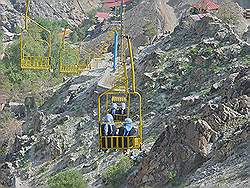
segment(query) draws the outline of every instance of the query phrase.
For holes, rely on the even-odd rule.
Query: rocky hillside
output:
[[[118,165],[123,153],[119,152],[99,152],[97,142],[98,134],[96,97],[103,89],[98,87],[98,83],[110,69],[112,63],[107,60],[94,63],[102,65],[80,75],[66,79],[63,83],[49,89],[53,96],[48,96],[43,105],[37,107],[32,96],[26,98],[24,106],[24,116],[13,118],[7,107],[5,112],[0,112],[0,134],[5,135],[0,138],[0,185],[8,187],[47,188],[49,179],[60,172],[71,169],[76,170],[80,173],[90,187],[101,187],[113,185],[107,181],[107,176],[113,178],[120,187],[236,187],[249,187],[248,173],[249,169],[247,161],[248,157],[249,113],[250,101],[249,97],[250,73],[250,45],[245,42],[234,32],[232,27],[216,17],[207,17],[195,23],[191,22],[189,18],[183,19],[174,29],[178,15],[171,7],[174,1],[169,0],[167,5],[163,0],[153,1],[148,0],[140,3],[129,10],[127,18],[133,20],[135,14],[144,19],[154,23],[175,23],[166,27],[158,25],[161,31],[171,29],[173,33],[160,36],[154,40],[153,44],[144,47],[135,59],[137,86],[143,97],[144,144],[141,151],[126,153],[133,165],[118,169],[113,167]],[[183,1],[174,5],[182,10]],[[128,179],[124,181],[115,179],[121,176]],[[116,169],[119,174],[112,174],[112,169]],[[144,31],[140,28],[138,34],[142,36]],[[7,3],[5,7],[13,5]]]
[[[161,33],[168,32],[172,32],[178,22],[173,8],[164,0],[145,0],[147,1],[143,1],[131,10],[126,14],[125,23],[126,27],[128,30],[127,32],[133,37],[134,41],[134,43],[138,46],[146,44],[153,36],[158,34]],[[146,31],[152,29],[148,33],[148,36]]]
[[[248,155],[247,150],[247,143],[249,131],[249,72],[249,58],[250,46],[238,38],[230,27],[214,17],[210,17],[202,32],[195,31],[193,27],[187,27],[186,21],[180,24],[171,35],[164,38],[156,45],[144,50],[146,55],[140,61],[139,71],[143,73],[140,79],[143,92],[147,93],[147,103],[150,107],[146,110],[155,112],[156,121],[153,121],[153,128],[166,127],[148,154],[143,160],[136,171],[128,179],[130,187],[147,186],[168,186],[179,185],[193,187],[199,186],[204,187],[218,186],[233,187],[249,187],[246,175],[248,167],[246,160]]]
[[[100,5],[100,1],[98,0],[76,0],[72,1],[64,0],[58,0],[60,1],[54,0],[50,1],[46,0],[31,0],[30,3],[30,15],[33,17],[45,17],[51,19],[64,19],[66,20],[73,25],[80,25],[82,22],[87,13],[94,9],[95,9]],[[10,13],[14,10],[15,10],[20,13],[24,13],[25,11],[25,0],[0,0],[0,4],[6,11],[6,13]]]

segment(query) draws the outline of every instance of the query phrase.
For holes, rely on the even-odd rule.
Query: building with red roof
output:
[[[123,4],[127,4],[129,2],[133,0],[103,0],[103,4],[107,7],[110,8],[114,8],[116,6],[120,6],[123,2]]]
[[[97,12],[95,16],[97,19],[104,20],[108,19],[110,16],[110,14],[109,13],[101,12]]]
[[[220,6],[216,3],[211,0],[202,0],[198,3],[196,3],[192,4],[192,7],[198,9],[198,10],[203,12],[204,14],[204,12],[218,10]]]

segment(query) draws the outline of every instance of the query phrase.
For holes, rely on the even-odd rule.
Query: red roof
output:
[[[103,3],[106,7],[111,8],[112,8],[116,6],[120,6],[123,1],[123,4],[125,4],[131,1],[132,0],[103,0]]]
[[[109,13],[101,12],[97,12],[95,16],[95,17],[99,18],[108,19],[110,17]]]
[[[218,10],[219,6],[219,5],[215,3],[211,0],[203,0],[199,3],[196,3],[192,4],[192,7],[199,9],[210,10]]]

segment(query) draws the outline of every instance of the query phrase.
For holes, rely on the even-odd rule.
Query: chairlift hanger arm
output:
[[[122,36],[127,39],[128,46],[130,58],[131,73],[132,83],[132,91],[135,92],[136,92],[136,88],[135,77],[135,69],[134,62],[133,51],[132,46],[131,37],[127,35]]]
[[[25,14],[25,30],[29,29],[28,28],[28,19],[27,21],[29,14],[29,4],[30,0],[26,0]]]
[[[29,20],[36,25],[45,31],[49,33],[50,36],[51,32],[52,31],[50,31],[38,23],[34,20],[29,17],[25,17],[25,20],[28,21]],[[27,26],[25,29],[27,30]]]

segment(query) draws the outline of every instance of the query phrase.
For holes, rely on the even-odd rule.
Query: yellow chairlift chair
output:
[[[20,34],[20,66],[22,70],[43,70],[50,71],[52,70],[51,61],[51,32],[47,29],[33,20],[28,16],[29,12],[29,0],[26,0],[26,9],[24,19],[25,25]]]
[[[81,70],[79,67],[80,61],[81,61],[80,54],[80,47],[76,47],[65,40],[66,30],[66,28],[65,27],[64,33],[62,37],[62,40],[60,48],[59,59],[59,71],[60,73],[71,74],[80,74]]]
[[[106,150],[110,149],[114,150],[116,149],[125,151],[129,149],[141,149],[142,145],[142,129],[143,125],[142,116],[142,98],[140,94],[136,90],[134,65],[132,49],[131,41],[130,37],[126,36],[128,46],[130,54],[131,76],[132,87],[130,88],[128,84],[128,79],[125,62],[123,64],[124,72],[123,78],[121,78],[115,83],[114,87],[110,89],[105,91],[98,96],[98,113],[99,135],[99,146],[100,150]],[[133,126],[135,130],[135,134],[127,136],[122,135],[108,136],[103,135],[101,126],[109,122],[105,122],[104,118],[110,111],[110,107],[112,103],[126,103],[127,108],[125,116],[131,118],[133,122]],[[124,122],[119,120],[121,119],[116,117],[114,123],[117,130],[122,127]],[[117,116],[121,116],[118,113]]]
[[[22,31],[20,35],[20,63],[21,69],[26,70],[42,70],[51,71],[52,68],[51,63],[51,32],[27,16],[25,19],[25,27]]]

